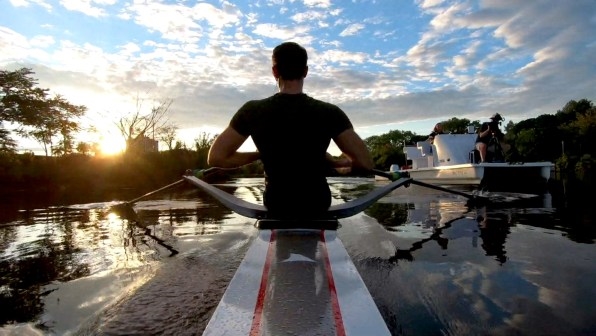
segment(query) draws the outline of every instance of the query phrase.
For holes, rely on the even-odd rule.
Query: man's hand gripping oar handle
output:
[[[194,176],[200,179],[203,179],[211,173],[215,172],[216,171],[222,170],[222,168],[214,167],[210,167],[212,168],[202,169],[198,169],[190,170],[192,169],[187,169],[184,174],[186,176]]]

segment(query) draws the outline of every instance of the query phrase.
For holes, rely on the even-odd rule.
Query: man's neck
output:
[[[303,79],[297,80],[285,80],[279,79],[279,91],[280,93],[289,94],[301,94],[303,91]]]

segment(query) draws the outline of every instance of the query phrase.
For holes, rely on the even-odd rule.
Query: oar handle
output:
[[[212,168],[202,169],[197,169],[191,170],[193,169],[188,169],[186,170],[184,175],[187,176],[194,176],[200,179],[202,179],[212,172],[219,171],[217,170],[222,170],[222,168],[214,167],[210,167]]]

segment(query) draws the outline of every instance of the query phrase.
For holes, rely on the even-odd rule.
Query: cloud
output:
[[[343,37],[348,36],[356,35],[359,31],[365,28],[365,25],[360,23],[354,23],[356,24],[351,24],[342,31],[339,35]]]
[[[331,7],[331,1],[329,0],[303,0],[304,5],[308,7],[312,7],[327,8]]]
[[[270,69],[271,49],[282,41],[293,40],[303,44],[309,52],[309,72],[304,89],[312,96],[339,104],[350,116],[357,127],[407,127],[407,122],[428,121],[429,125],[455,116],[483,120],[497,111],[515,121],[546,113],[553,113],[571,99],[595,99],[596,76],[592,58],[595,53],[596,7],[591,0],[578,0],[570,2],[540,0],[523,2],[507,0],[463,1],[416,1],[413,7],[401,6],[399,19],[382,3],[341,2],[333,5],[328,1],[274,1],[246,4],[242,2],[138,2],[118,3],[111,1],[62,2],[69,10],[59,6],[27,28],[5,19],[11,17],[28,17],[42,6],[49,12],[46,2],[12,0],[0,18],[0,65],[15,68],[25,64],[37,71],[44,86],[68,93],[67,99],[88,105],[90,111],[106,110],[113,100],[119,111],[137,94],[173,98],[172,119],[185,127],[196,128],[206,123],[214,127],[225,128],[231,116],[246,100],[265,97],[277,91]],[[87,35],[90,21],[95,35]],[[370,26],[375,28],[369,34],[362,34]],[[90,96],[95,89],[100,98]]]
[[[9,0],[9,1],[13,6],[18,7],[28,7],[32,4],[34,4],[46,9],[48,11],[52,9],[52,7],[47,1],[41,0]]]
[[[98,6],[95,6],[95,4],[102,6],[103,5],[113,5],[115,2],[115,0],[61,0],[60,4],[70,11],[76,11],[92,17],[99,17],[106,16],[107,12],[102,8]]]

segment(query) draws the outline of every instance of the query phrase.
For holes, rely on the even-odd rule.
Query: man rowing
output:
[[[208,164],[213,167],[232,168],[248,164],[259,159],[263,162],[265,173],[265,183],[264,204],[269,212],[277,214],[281,217],[295,216],[312,218],[314,214],[326,212],[331,203],[331,194],[326,178],[331,163],[336,168],[345,167],[367,171],[373,168],[372,158],[363,140],[358,136],[346,114],[337,106],[311,97],[303,93],[304,79],[308,73],[307,52],[302,46],[293,42],[285,42],[274,48],[272,58],[272,73],[277,82],[279,93],[264,99],[247,101],[236,113],[226,129],[215,139],[208,156]],[[330,162],[330,156],[326,151],[332,139],[345,156],[345,160]],[[257,147],[257,152],[239,152],[238,150],[250,135]],[[294,211],[298,205],[300,211]]]

